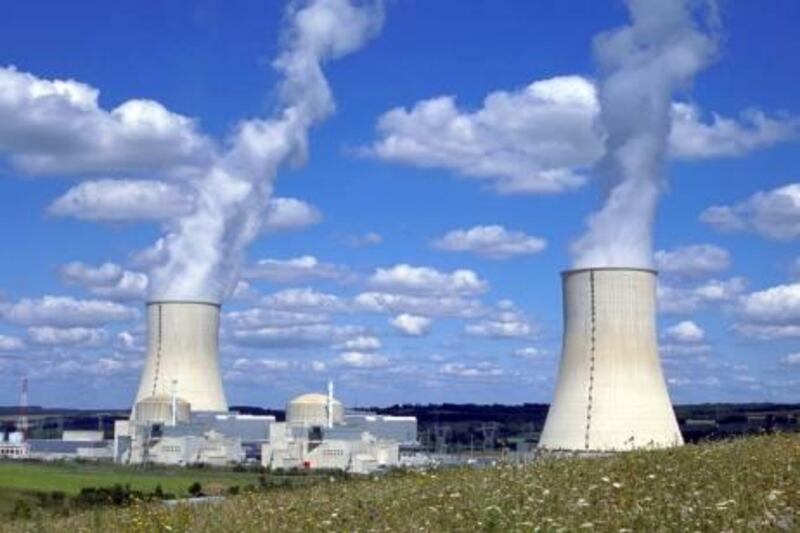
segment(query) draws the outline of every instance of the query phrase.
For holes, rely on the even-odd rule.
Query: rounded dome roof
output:
[[[327,395],[318,393],[307,393],[296,397],[290,400],[290,404],[304,404],[323,405],[327,405],[328,399]],[[333,398],[333,403],[341,403],[338,399]]]

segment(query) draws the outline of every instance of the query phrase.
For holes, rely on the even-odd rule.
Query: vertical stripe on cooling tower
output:
[[[589,272],[590,296],[590,317],[591,329],[589,359],[589,374],[588,391],[585,432],[584,445],[587,451],[590,447],[590,436],[592,412],[595,361],[596,321],[595,275],[594,270]]]
[[[159,378],[162,347],[162,304],[157,304],[157,316],[158,320],[156,354],[152,395],[155,396],[157,391],[157,387]]]

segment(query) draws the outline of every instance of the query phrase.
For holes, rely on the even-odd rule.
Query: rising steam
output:
[[[151,297],[157,299],[197,299],[219,301],[229,293],[237,279],[245,248],[260,232],[275,178],[280,167],[287,162],[298,166],[307,158],[309,129],[333,113],[335,106],[331,91],[321,68],[324,63],[354,51],[379,32],[383,19],[382,0],[310,0],[290,3],[281,54],[272,64],[283,76],[280,88],[280,108],[273,118],[242,121],[225,147],[219,149],[213,163],[206,171],[192,179],[190,185],[197,198],[193,211],[171,221],[168,233],[163,241],[165,261],[153,270],[151,277]]]
[[[578,268],[611,266],[652,268],[652,227],[658,197],[665,184],[665,162],[670,125],[670,104],[675,91],[688,85],[695,74],[711,61],[716,49],[716,10],[711,0],[704,4],[691,0],[626,0],[633,24],[597,36],[594,46],[600,72],[599,91],[600,125],[606,136],[606,154],[599,167],[607,179],[607,195],[604,207],[588,219],[588,232],[573,244],[574,266]]]

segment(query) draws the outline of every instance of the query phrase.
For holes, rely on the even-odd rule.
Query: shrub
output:
[[[204,495],[202,489],[202,485],[198,482],[196,481],[190,485],[188,489],[188,493],[193,497],[200,497]]]

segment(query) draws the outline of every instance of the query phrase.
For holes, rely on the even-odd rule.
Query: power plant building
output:
[[[378,469],[403,465],[404,452],[417,450],[417,418],[376,415],[368,413],[345,413],[341,403],[333,397],[331,386],[328,395],[316,394],[303,395],[291,400],[287,406],[286,422],[271,424],[268,442],[262,446],[261,459],[262,465],[271,469],[305,468],[310,469],[339,469],[354,473],[366,474]]]
[[[617,451],[644,448],[661,448],[681,445],[683,441],[667,390],[658,353],[656,319],[656,271],[628,268],[593,268],[569,271],[563,273],[564,324],[563,348],[555,394],[539,442],[539,449],[596,452]]]
[[[259,462],[273,468],[338,468],[354,472],[368,472],[378,468],[400,464],[401,445],[417,446],[417,425],[414,417],[389,417],[367,414],[346,414],[342,403],[333,397],[332,383],[327,394],[303,394],[290,401],[286,409],[286,422],[278,423],[274,416],[254,416],[229,413],[219,368],[218,337],[220,306],[212,303],[184,301],[155,301],[147,305],[148,337],[147,355],[137,396],[130,419],[116,422],[113,455],[115,461],[128,464],[153,463],[187,465],[200,463],[222,465],[246,462]]]

